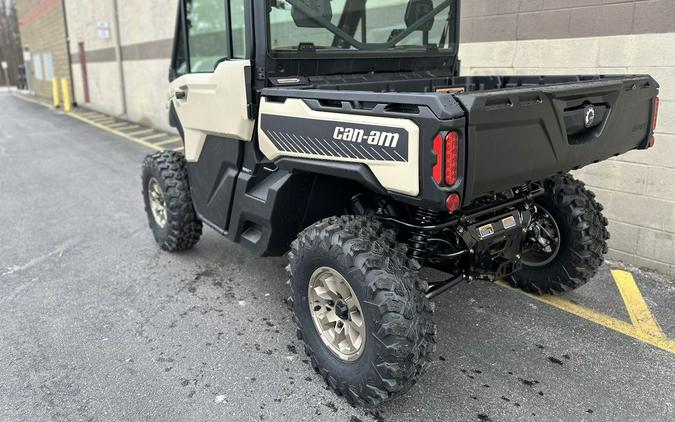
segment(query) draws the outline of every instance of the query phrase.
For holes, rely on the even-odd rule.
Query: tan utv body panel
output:
[[[319,160],[325,160],[365,164],[372,172],[383,187],[389,191],[412,196],[419,196],[419,127],[413,122],[406,119],[392,118],[325,112],[312,110],[301,99],[286,99],[284,103],[269,101],[264,96],[261,100],[259,122],[263,120],[263,115],[278,116],[288,116],[307,120],[307,124],[312,124],[312,121],[319,121],[346,124],[369,125],[386,128],[395,128],[405,130],[408,135],[407,161],[388,161],[357,158],[348,158],[325,154],[317,153],[290,152],[279,149],[265,132],[260,124],[258,131],[260,151],[270,160],[275,160],[281,157],[301,158]],[[325,138],[333,138],[333,133],[326,133]],[[322,140],[315,139],[315,145]],[[329,141],[335,143],[335,139]]]
[[[248,118],[245,68],[250,65],[250,60],[228,60],[220,63],[213,73],[192,73],[181,76],[173,81],[170,85],[170,96],[184,131],[185,155],[187,161],[192,162],[198,161],[207,135],[212,135],[246,141],[251,141],[256,121]],[[177,91],[184,91],[186,95],[185,99],[179,99],[174,96]]]

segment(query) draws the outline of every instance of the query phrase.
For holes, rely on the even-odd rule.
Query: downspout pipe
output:
[[[115,43],[116,59],[119,75],[119,88],[122,110],[120,116],[127,116],[127,107],[126,88],[124,74],[122,48],[121,43],[120,24],[118,4],[118,0],[113,0],[113,1],[115,32]]]

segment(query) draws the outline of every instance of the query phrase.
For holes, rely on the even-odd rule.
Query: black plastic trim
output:
[[[350,91],[339,91],[315,89],[271,88],[262,89],[262,96],[285,99],[290,98],[303,99],[311,108],[320,107],[325,111],[357,113],[360,111],[371,115],[383,113],[390,117],[396,112],[386,112],[386,106],[394,104],[414,105],[427,107],[440,120],[448,120],[464,117],[464,111],[451,95],[439,93],[404,93],[382,92]],[[340,107],[332,107],[328,110],[324,109],[318,102],[309,100],[329,100],[342,102]],[[376,103],[375,107],[361,110],[354,106],[354,102]],[[411,118],[415,116],[408,113],[401,113],[397,117]]]
[[[184,130],[176,111],[175,107],[172,100],[170,105],[169,112],[169,122],[170,126],[176,128],[181,138],[184,139]]]
[[[310,159],[288,158],[285,157],[275,161],[275,165],[281,169],[292,171],[299,171],[324,175],[356,181],[372,191],[376,193],[383,194],[387,192],[367,166],[357,163],[350,163]]]
[[[193,201],[196,211],[213,225],[219,227],[221,231],[226,231],[228,226],[238,178],[242,165],[244,142],[233,139],[208,135],[205,141],[199,161],[187,163],[189,178]]]

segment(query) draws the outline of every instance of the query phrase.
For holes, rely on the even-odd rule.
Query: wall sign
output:
[[[98,21],[97,24],[97,29],[98,37],[102,39],[109,39],[111,36],[110,26],[109,22],[105,21]]]

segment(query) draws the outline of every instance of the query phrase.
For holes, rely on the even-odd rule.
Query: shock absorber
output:
[[[408,240],[408,243],[411,250],[411,257],[423,262],[428,253],[429,240],[432,236],[432,232],[416,229],[410,229]],[[417,208],[414,217],[416,224],[423,226],[436,224],[439,220],[440,212],[422,208]]]

